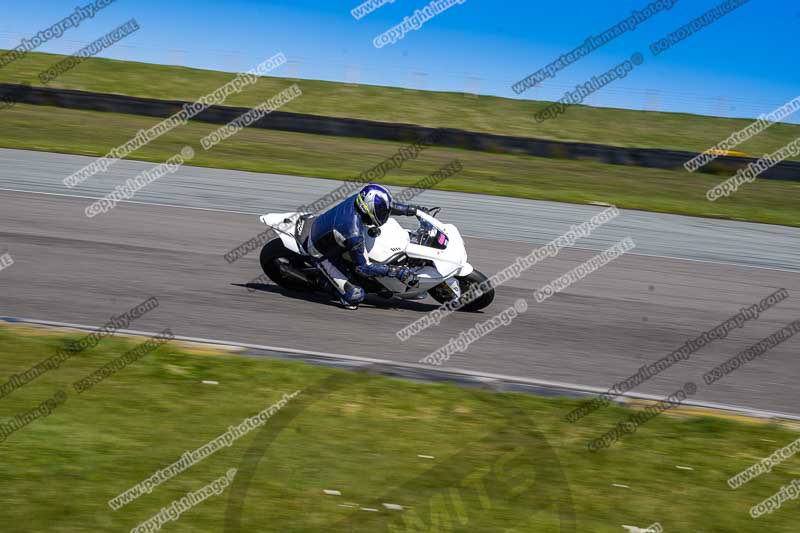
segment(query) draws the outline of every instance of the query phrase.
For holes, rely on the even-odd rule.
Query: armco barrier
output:
[[[565,142],[522,137],[507,136],[445,128],[441,129],[440,146],[495,153],[516,154],[550,158],[593,161],[608,164],[679,170],[683,170],[683,164],[698,154],[693,152],[645,148],[616,147],[596,144]],[[186,102],[40,87],[25,87],[15,84],[0,83],[0,100],[8,95],[20,103],[67,108],[150,116],[165,118],[179,111]],[[411,142],[431,133],[435,129],[416,125],[392,123],[274,111],[254,123],[252,127],[294,132],[406,142]],[[241,107],[213,106],[195,116],[192,120],[224,125],[250,109]],[[732,175],[739,169],[756,160],[751,158],[723,156],[702,168],[701,171],[724,175]],[[759,175],[760,179],[800,181],[800,162],[785,161]]]

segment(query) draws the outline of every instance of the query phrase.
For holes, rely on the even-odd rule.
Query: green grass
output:
[[[437,189],[577,203],[604,202],[627,208],[702,216],[730,218],[795,226],[800,225],[797,208],[800,203],[800,183],[761,180],[745,185],[735,194],[712,203],[705,199],[705,191],[727,177],[554,159],[438,148],[429,148],[417,159],[389,172],[382,181],[389,184],[409,185],[455,158],[462,162],[465,170],[438,185]],[[198,154],[192,165],[337,179],[353,178],[395,153],[402,144],[380,141],[293,133],[259,129],[247,129],[208,151],[202,151],[198,139],[215,129],[215,125],[191,122],[174,130],[132,154],[132,158],[161,163],[187,145],[193,146]],[[0,130],[0,147],[29,149],[98,156],[134,137],[138,130],[152,126],[158,120],[147,117],[61,109],[42,106],[18,105],[2,112],[3,126]]]
[[[441,520],[448,516],[456,531],[484,532],[505,531],[559,532],[558,509],[567,524],[572,515],[578,533],[620,532],[622,524],[646,526],[658,521],[666,531],[742,532],[795,532],[800,501],[786,502],[780,510],[754,521],[747,510],[800,474],[796,457],[734,491],[725,480],[799,436],[788,428],[682,414],[659,416],[607,450],[591,454],[585,444],[627,416],[628,410],[612,406],[571,425],[562,419],[577,401],[464,389],[449,385],[417,383],[327,369],[294,362],[191,351],[165,345],[79,395],[70,386],[143,340],[109,338],[0,400],[0,422],[32,408],[61,389],[69,399],[50,414],[13,433],[3,442],[0,466],[3,531],[93,532],[129,530],[189,491],[196,490],[233,468],[239,468],[233,487],[191,509],[164,530],[177,532],[221,531],[230,496],[241,503],[241,531],[387,531],[432,531],[436,529],[405,529],[403,516],[431,524],[431,510]],[[115,512],[105,502],[220,434],[295,390],[303,391],[257,431],[247,435]],[[78,334],[33,332],[26,328],[0,326],[0,374],[3,380],[48,356]],[[403,511],[387,510],[381,503],[402,504]],[[325,496],[324,489],[340,490],[342,496]],[[379,512],[360,511],[359,507],[378,508]]]
[[[519,136],[624,146],[704,151],[749,124],[750,120],[718,118],[691,114],[650,112],[576,106],[556,119],[537,124],[532,115],[550,103],[497,97],[465,95],[461,93],[422,91],[397,88],[297,79],[305,95],[284,106],[286,111],[424,125]],[[235,74],[221,72],[96,58],[91,58],[56,80],[49,86],[166,99],[194,100],[231,80]],[[30,52],[25,58],[0,69],[0,82],[29,82],[39,84],[37,75],[65,56]],[[780,148],[800,136],[800,125],[778,124],[736,148],[757,157]],[[264,77],[256,84],[229,98],[226,104],[251,107],[257,105],[287,86],[291,81],[284,78]],[[286,73],[284,65],[276,74]]]

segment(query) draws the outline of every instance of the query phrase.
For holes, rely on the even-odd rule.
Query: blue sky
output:
[[[43,46],[40,50],[69,54],[132,17],[138,21],[142,29],[103,53],[104,57],[232,71],[246,70],[280,50],[290,59],[275,75],[426,89],[470,92],[516,98],[556,100],[566,91],[641,51],[647,60],[628,77],[607,86],[584,103],[594,105],[730,116],[754,117],[800,95],[800,76],[796,56],[800,31],[800,4],[795,0],[754,0],[655,58],[647,46],[718,4],[720,0],[683,0],[571,66],[537,88],[517,96],[510,88],[512,84],[630,15],[631,10],[644,8],[651,0],[543,2],[528,0],[468,0],[445,11],[395,43],[376,50],[372,39],[430,2],[421,0],[395,0],[357,21],[349,12],[363,0],[118,0],[112,5],[60,38]],[[0,46],[8,48],[71,13],[79,1],[34,0],[5,7],[0,23]]]

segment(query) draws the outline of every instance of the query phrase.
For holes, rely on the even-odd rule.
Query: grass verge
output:
[[[284,107],[285,111],[452,128],[508,135],[619,146],[661,148],[701,152],[711,147],[752,122],[752,120],[719,118],[699,115],[574,106],[557,119],[536,123],[533,115],[551,103],[545,102],[447,92],[422,91],[397,88],[310,80],[291,80],[286,78],[264,77],[256,84],[229,98],[227,105],[254,107],[295,81],[299,83],[304,95]],[[193,101],[223,85],[234,77],[232,73],[96,58],[90,58],[48,86],[155,98]],[[0,70],[0,81],[18,83],[26,81],[39,86],[37,75],[66,56],[34,52]],[[800,125],[777,124],[735,149],[757,157],[781,147],[800,136]]]
[[[410,185],[457,157],[462,162],[464,170],[435,187],[444,190],[576,203],[605,202],[632,209],[800,226],[796,208],[800,203],[800,183],[764,180],[745,185],[735,194],[712,203],[705,199],[706,190],[727,178],[722,176],[600,164],[589,162],[497,154],[442,148],[429,148],[413,161],[406,162],[401,169],[391,169],[381,182],[404,186]],[[132,154],[130,158],[161,163],[188,145],[194,146],[197,155],[191,165],[336,179],[351,179],[395,153],[403,144],[389,142],[254,129],[247,129],[208,151],[200,148],[199,139],[217,128],[212,124],[190,123],[163,136]],[[156,119],[129,115],[71,110],[39,106],[19,105],[2,112],[3,126],[0,130],[0,147],[50,151],[100,157],[135,136],[138,130],[152,126]],[[89,180],[101,180],[101,175]]]
[[[175,532],[223,531],[224,520],[240,522],[242,531],[456,531],[619,532],[622,524],[644,527],[659,521],[666,531],[743,532],[796,532],[797,501],[754,521],[747,510],[800,474],[794,458],[734,491],[725,480],[799,436],[788,428],[684,414],[659,416],[609,449],[594,454],[586,450],[586,443],[626,417],[628,410],[611,406],[572,425],[562,419],[576,401],[463,389],[449,385],[416,383],[322,368],[294,362],[188,350],[172,344],[162,346],[80,394],[71,385],[143,341],[111,337],[0,400],[0,424],[62,390],[68,395],[65,403],[11,435],[0,445],[4,531],[128,531],[187,493],[199,489],[232,468],[239,468],[233,485],[164,526]],[[241,422],[295,390],[302,391],[265,424],[115,512],[105,502]],[[80,334],[4,326],[0,328],[0,373],[4,380],[49,356]],[[326,495],[324,490],[339,490],[340,496]],[[402,510],[388,509],[384,503],[402,506]]]

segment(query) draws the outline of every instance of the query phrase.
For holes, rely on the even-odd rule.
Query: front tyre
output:
[[[489,281],[487,277],[477,270],[473,270],[469,275],[456,277],[459,284],[461,294],[463,295],[473,289],[477,289],[480,284]],[[471,312],[480,310],[491,304],[495,295],[495,291],[493,287],[473,300],[457,309],[462,311]],[[447,285],[443,283],[429,290],[429,294],[437,301],[443,304],[453,300],[453,294]]]

